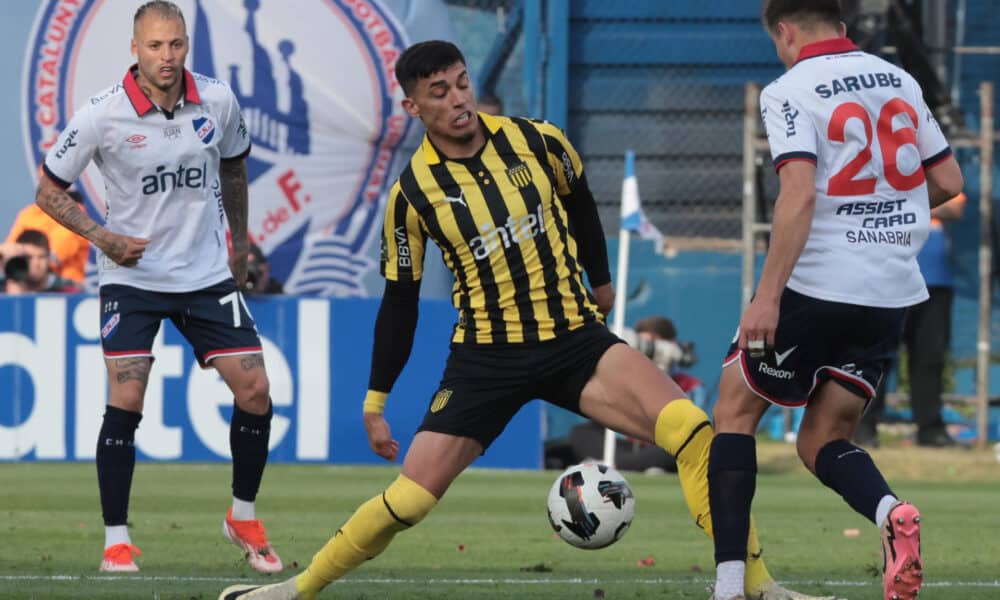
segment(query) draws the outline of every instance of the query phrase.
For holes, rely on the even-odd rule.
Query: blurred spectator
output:
[[[17,236],[13,243],[3,245],[4,257],[4,294],[18,294],[42,292],[80,292],[80,288],[76,283],[52,273],[50,265],[50,250],[47,236],[39,230],[27,229]]]
[[[634,329],[639,339],[652,343],[652,347],[641,341],[636,347],[644,351],[660,368],[674,379],[691,400],[705,411],[710,413],[711,407],[707,405],[707,395],[703,384],[699,379],[679,369],[693,366],[698,361],[694,351],[694,343],[690,341],[678,341],[675,327],[671,320],[663,316],[651,316],[638,321]],[[655,344],[658,339],[661,343]]]
[[[46,235],[51,252],[52,270],[57,276],[82,284],[84,280],[84,272],[88,257],[90,244],[86,239],[67,229],[53,219],[36,204],[32,203],[19,212],[7,237],[6,243],[13,243],[22,232],[30,229],[40,231]],[[76,191],[67,192],[76,202],[80,209],[84,211],[82,195]]]
[[[255,295],[260,294],[283,294],[283,285],[271,277],[269,264],[265,255],[259,246],[251,242],[247,262],[247,277],[245,285],[245,290],[247,294]]]
[[[947,432],[942,415],[943,372],[950,340],[951,314],[953,295],[953,270],[949,230],[945,222],[956,221],[962,217],[966,200],[964,193],[931,210],[931,224],[928,239],[918,255],[918,261],[930,295],[926,301],[910,308],[905,321],[903,340],[906,346],[911,408],[914,422],[917,426],[916,443],[921,446],[934,447],[954,446],[956,442]],[[885,385],[884,380],[855,433],[855,443],[878,447],[877,424],[883,416],[885,405]]]
[[[484,92],[478,99],[477,105],[479,112],[490,115],[499,115],[503,114],[503,104],[500,98],[490,92]]]

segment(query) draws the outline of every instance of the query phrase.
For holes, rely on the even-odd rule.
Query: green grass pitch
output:
[[[620,543],[601,551],[580,551],[555,538],[546,520],[545,499],[555,472],[471,471],[462,476],[423,524],[400,535],[384,554],[324,591],[323,599],[560,599],[705,598],[714,573],[710,541],[690,522],[676,477],[626,474],[636,494],[637,510],[633,526]],[[0,599],[149,599],[214,600],[225,584],[242,581],[269,581],[244,565],[240,553],[221,536],[221,520],[228,505],[229,466],[221,465],[139,463],[136,473],[130,512],[133,540],[143,551],[139,574],[112,576],[97,573],[103,537],[93,464],[0,463]],[[922,510],[926,585],[920,597],[974,600],[1000,597],[1000,466],[989,452],[893,450],[875,452],[898,492]],[[796,590],[859,599],[879,599],[881,558],[877,530],[797,466],[791,446],[762,444],[760,475],[754,513],[761,530],[766,559],[775,577]],[[395,476],[395,467],[270,466],[266,474],[257,508],[284,563],[302,568],[359,503],[379,492]]]

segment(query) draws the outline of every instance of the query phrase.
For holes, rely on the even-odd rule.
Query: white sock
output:
[[[255,502],[251,501],[246,501],[233,497],[232,512],[232,519],[237,520],[251,520],[255,519]]]
[[[890,510],[897,501],[898,499],[894,496],[890,494],[886,494],[879,502],[876,509],[876,523],[878,528],[880,529],[884,526]]]
[[[728,600],[733,598],[744,596],[745,562],[737,560],[720,562],[717,566],[717,577],[714,592],[714,596],[716,600]]]
[[[131,544],[127,525],[122,525],[118,526],[105,526],[105,549],[117,544]]]

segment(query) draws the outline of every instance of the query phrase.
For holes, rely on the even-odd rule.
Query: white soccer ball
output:
[[[568,543],[576,547],[586,549],[597,549],[607,547],[621,538],[631,525],[635,509],[635,499],[630,487],[622,475],[615,469],[603,464],[583,463],[569,468],[557,477],[548,495],[548,513],[550,524],[559,536]]]

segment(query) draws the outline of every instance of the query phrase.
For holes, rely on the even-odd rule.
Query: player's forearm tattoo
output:
[[[256,368],[264,368],[264,360],[262,354],[254,354],[252,355],[244,356],[240,362],[241,366],[244,371],[250,371]]]
[[[117,359],[113,361],[114,367],[116,371],[116,381],[120,384],[124,383],[130,380],[134,380],[146,383],[151,365],[151,360],[147,357],[134,357],[130,358]]]
[[[234,245],[247,244],[248,198],[248,189],[246,168],[243,160],[222,161],[220,169],[220,178],[223,208],[226,215]]]
[[[98,235],[102,229],[100,225],[90,218],[65,191],[53,186],[39,186],[36,196],[36,202],[49,216],[68,229],[84,237],[90,241],[96,243]]]

